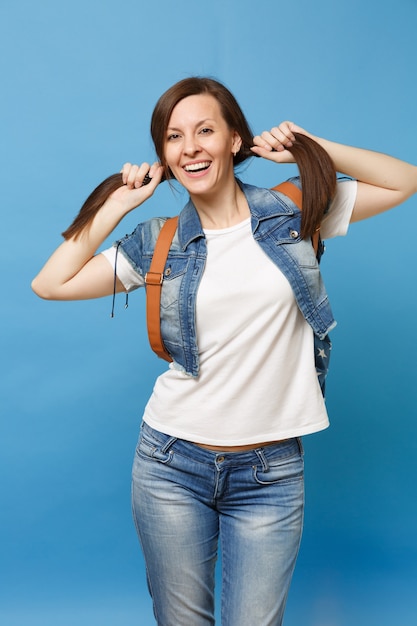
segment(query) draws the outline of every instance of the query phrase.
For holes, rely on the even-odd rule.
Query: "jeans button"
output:
[[[217,460],[220,464],[221,463],[225,460],[225,457],[223,456],[219,456],[218,458],[217,456]]]

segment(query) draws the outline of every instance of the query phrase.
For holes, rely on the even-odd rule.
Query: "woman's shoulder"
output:
[[[138,223],[134,229],[130,234],[126,234],[122,239],[144,237],[157,237],[160,231],[165,223],[169,218],[168,216],[156,216],[158,217],[153,217]]]
[[[151,254],[163,225],[167,221],[168,217],[154,217],[137,224],[133,231],[116,240],[112,246],[118,249],[131,258],[138,258],[145,254]]]

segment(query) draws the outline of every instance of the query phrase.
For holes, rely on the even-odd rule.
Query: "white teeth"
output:
[[[185,171],[189,172],[193,172],[201,170],[206,169],[210,166],[210,162],[208,160],[207,162],[203,162],[191,164],[184,166]]]

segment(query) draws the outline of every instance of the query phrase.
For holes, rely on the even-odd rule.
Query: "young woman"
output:
[[[111,249],[96,255],[97,249],[125,215],[150,198],[163,178],[178,180],[191,197],[181,214],[165,267],[161,305],[161,334],[173,362],[157,380],[145,411],[133,469],[133,505],[135,521],[144,554],[157,624],[167,626],[207,626],[214,623],[214,574],[219,542],[222,550],[222,626],[280,626],[300,541],[303,516],[303,457],[301,437],[328,427],[321,385],[328,358],[328,333],[334,322],[310,238],[319,229],[323,239],[346,234],[349,222],[365,219],[401,203],[417,191],[417,168],[391,157],[314,137],[290,121],[254,137],[232,93],[213,79],[189,78],[174,85],[160,98],[153,113],[151,130],[158,158],[156,164],[124,165],[120,176],[112,177],[93,193],[70,228],[64,234],[65,239],[33,281],[33,289],[41,298],[66,300],[101,297],[143,286],[164,217],[144,222]],[[246,185],[235,177],[235,166],[254,155],[280,163],[297,161],[301,177],[293,182],[303,189],[303,212],[283,193]],[[335,170],[351,178],[336,183]],[[324,369],[316,373],[315,358],[320,356]]]

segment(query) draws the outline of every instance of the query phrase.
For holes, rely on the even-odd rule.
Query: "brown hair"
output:
[[[172,112],[178,102],[191,95],[209,94],[213,96],[219,104],[224,119],[229,127],[237,132],[242,140],[241,148],[234,158],[234,166],[238,165],[254,155],[250,149],[253,144],[253,133],[240,107],[232,93],[220,82],[211,78],[201,77],[190,77],[177,82],[160,97],[154,109],[151,120],[151,134],[158,159],[165,169],[165,178],[170,179],[172,175],[166,163],[164,152],[166,132]],[[336,188],[336,173],[333,163],[325,150],[315,141],[304,135],[295,133],[296,140],[289,150],[293,155],[300,173],[303,195],[303,206],[301,230],[301,237],[305,238],[312,235],[318,228]],[[109,195],[123,184],[121,174],[114,174],[101,183],[86,200],[71,226],[63,234],[64,238],[78,237],[84,229],[88,229],[97,212],[107,199]]]

